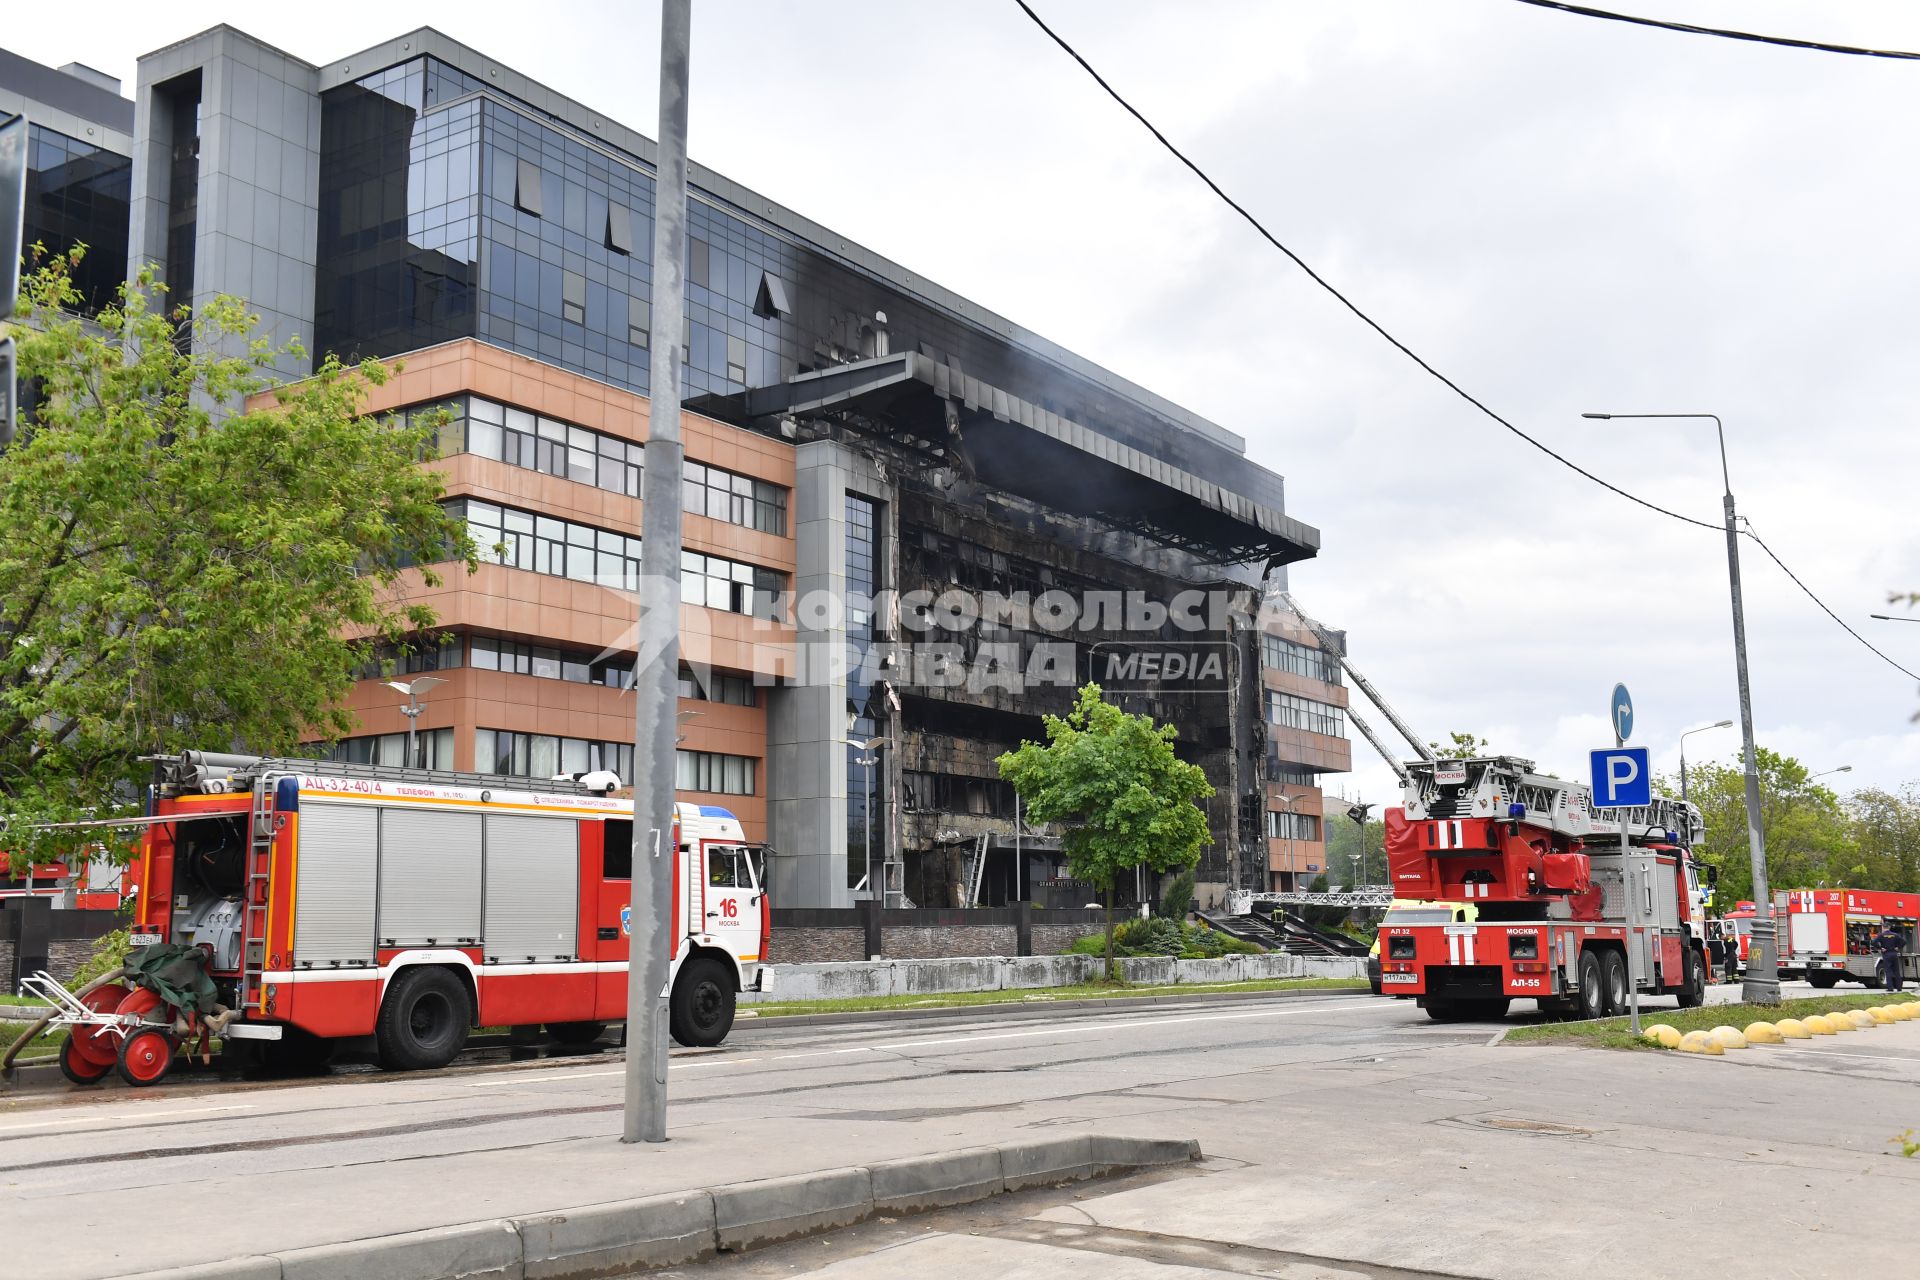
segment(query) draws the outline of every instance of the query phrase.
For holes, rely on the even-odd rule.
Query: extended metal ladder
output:
[[[266,935],[269,913],[269,884],[273,846],[277,825],[274,791],[277,779],[270,775],[262,775],[253,780],[243,892],[240,1004],[264,1012],[264,972],[267,964]]]

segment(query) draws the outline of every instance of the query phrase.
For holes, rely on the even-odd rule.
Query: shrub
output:
[[[1194,900],[1195,874],[1191,867],[1176,874],[1163,891],[1156,914],[1167,920],[1183,921],[1192,908]]]
[[[1120,957],[1164,956],[1181,959],[1217,958],[1224,955],[1259,953],[1259,947],[1215,930],[1160,917],[1122,921],[1115,929],[1115,956]],[[1104,936],[1091,935],[1077,940],[1067,948],[1067,954],[1104,955]]]

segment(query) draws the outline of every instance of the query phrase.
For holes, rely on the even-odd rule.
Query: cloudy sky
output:
[[[1697,518],[1718,521],[1720,482],[1710,423],[1583,422],[1581,411],[1715,411],[1726,419],[1735,495],[1760,534],[1836,610],[1907,667],[1920,667],[1920,625],[1868,621],[1892,588],[1920,588],[1916,377],[1920,377],[1919,64],[1772,48],[1596,22],[1499,0],[1220,3],[1036,0],[1035,8],[1279,236],[1426,358],[1532,434],[1623,487]],[[1289,478],[1289,512],[1323,530],[1323,552],[1292,575],[1302,603],[1350,633],[1353,657],[1428,737],[1466,728],[1565,772],[1609,739],[1604,705],[1615,680],[1632,687],[1642,741],[1670,769],[1679,730],[1737,715],[1722,539],[1632,506],[1550,462],[1453,397],[1344,312],[1154,145],[1007,0],[799,3],[696,2],[691,150],[696,159],[1249,438],[1252,456]],[[430,5],[335,0],[327,5],[90,6],[86,24],[47,4],[8,16],[8,47],[49,64],[79,59],[132,81],[135,56],[223,20],[317,63],[428,23],[648,133],[656,107],[657,7],[639,2]],[[1847,637],[1751,546],[1743,554],[1758,736],[1818,769],[1854,766],[1839,783],[1891,786],[1920,777],[1920,690]],[[1846,43],[1920,50],[1920,7],[1891,0],[1620,0],[1629,12]],[[1348,790],[1385,798],[1391,779],[1360,743]],[[1735,753],[1736,731],[1691,739],[1694,758]]]

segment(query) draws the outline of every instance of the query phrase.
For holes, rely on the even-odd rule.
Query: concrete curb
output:
[[[1201,1158],[1198,1141],[1102,1135],[1082,1135],[956,1151],[589,1206],[546,1214],[479,1222],[237,1258],[155,1272],[126,1273],[119,1280],[459,1280],[600,1280],[651,1268],[679,1265],[862,1222],[877,1214],[897,1214],[967,1203],[1027,1188],[1058,1185],[1149,1167],[1184,1164]]]

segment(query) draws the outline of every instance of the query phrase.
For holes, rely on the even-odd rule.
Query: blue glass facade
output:
[[[479,339],[642,394],[648,387],[653,185],[650,165],[431,58],[421,57],[327,92],[323,101],[316,333],[320,352],[386,356],[465,336]],[[950,361],[1139,450],[1279,509],[1283,504],[1280,477],[1248,465],[1243,455],[1176,429],[1138,401],[1083,378],[851,263],[696,189],[690,199],[684,395],[726,394],[889,350],[918,350]]]
[[[23,247],[31,257],[33,245],[42,245],[50,256],[61,254],[80,244],[87,247],[86,256],[72,274],[90,312],[116,300],[118,286],[127,277],[131,159],[34,123],[29,122]]]

